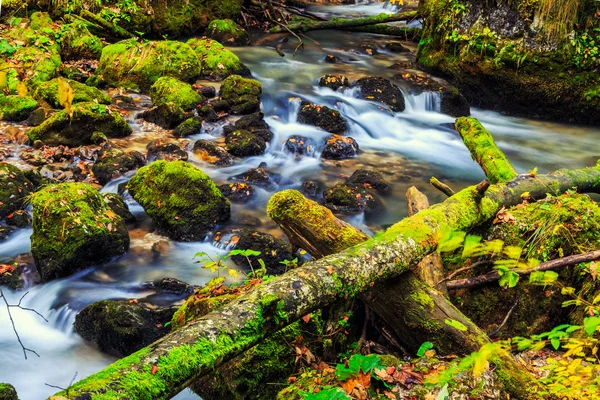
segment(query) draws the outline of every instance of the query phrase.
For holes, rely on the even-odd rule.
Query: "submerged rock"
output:
[[[137,202],[141,205],[157,226],[158,230],[175,240],[186,241],[196,241],[201,240],[219,224],[230,218],[230,205],[209,177],[191,164],[181,161],[168,162],[164,161],[156,161],[151,164],[140,169],[130,180],[128,184],[129,192]]]
[[[357,143],[353,138],[349,137],[344,137],[337,135],[332,135],[326,139],[325,147],[321,155],[322,158],[327,159],[332,159],[336,160],[356,157],[359,151],[359,147]]]
[[[39,140],[44,144],[53,146],[60,145],[64,145],[74,147],[96,143],[99,138],[94,133],[99,132],[109,137],[124,137],[132,134],[132,128],[118,112],[110,109],[104,105],[91,102],[77,104],[73,106],[73,115],[69,117],[69,113],[65,110],[56,113],[43,122],[42,124],[29,130],[27,134],[32,142]]]
[[[230,105],[232,114],[250,114],[259,111],[260,107],[260,96],[262,92],[262,85],[258,81],[244,78],[238,75],[233,75],[225,79],[221,87],[220,92],[223,100],[225,100]]]
[[[100,184],[104,185],[113,179],[127,172],[138,168],[146,164],[146,158],[142,153],[135,151],[124,152],[124,151],[111,147],[103,149],[98,153],[98,157],[92,168],[92,171]]]
[[[104,300],[89,305],[79,312],[75,319],[74,329],[82,338],[94,344],[103,352],[120,357],[128,355],[152,343],[166,334],[171,330],[163,325],[170,320],[177,308],[173,307],[153,309],[136,301],[119,300]]]
[[[35,186],[18,167],[8,163],[0,162],[0,221],[23,207],[27,197],[35,191]]]
[[[359,87],[361,91],[361,97],[364,99],[386,104],[391,110],[397,112],[405,110],[405,101],[401,90],[388,79],[381,77],[364,77],[353,83],[353,86]]]
[[[251,268],[255,270],[260,269],[260,265],[257,259],[262,259],[265,264],[268,275],[278,275],[286,272],[286,266],[280,262],[287,260],[292,260],[291,246],[289,243],[277,238],[271,234],[249,230],[243,230],[240,236],[235,249],[259,251],[261,254],[257,256],[250,256],[247,258],[241,255],[232,256],[233,261],[239,266],[249,271]]]
[[[53,108],[63,108],[59,100],[59,80],[63,80],[65,82],[73,89],[74,93],[72,103],[95,102],[102,104],[111,104],[111,100],[109,96],[97,88],[86,85],[73,80],[61,78],[56,78],[36,86],[35,95],[41,98],[50,104]]]
[[[177,295],[188,295],[192,293],[194,289],[193,286],[177,279],[169,277],[165,277],[151,282],[147,282],[144,286],[148,287],[147,288],[156,290],[161,293],[167,293]]]
[[[249,40],[249,35],[240,25],[229,19],[223,20],[213,20],[209,25],[205,33],[210,38],[216,40],[221,43],[233,44],[242,46],[248,44]]]
[[[228,50],[220,42],[206,38],[192,38],[186,42],[197,54],[201,64],[202,72],[202,76],[209,79],[220,80],[232,75],[250,76],[250,70],[244,65],[234,53]]]
[[[326,106],[311,104],[303,102],[298,114],[298,122],[305,124],[312,125],[331,133],[342,134],[347,130],[347,124],[345,119],[341,115],[339,111],[330,108]]]
[[[14,121],[19,122],[27,119],[34,110],[38,107],[38,103],[32,98],[27,96],[23,97],[16,95],[10,95],[6,96],[0,93],[0,120],[9,121]]]
[[[191,85],[176,78],[169,76],[160,78],[150,87],[150,95],[153,105],[156,106],[168,103],[172,103],[181,109],[185,112],[193,110],[203,99],[202,95],[196,92]]]
[[[230,166],[232,162],[231,155],[224,149],[213,142],[202,139],[195,142],[192,150],[201,160],[220,167]]]
[[[33,233],[31,237],[31,251],[43,281],[64,277],[89,266],[101,264],[125,253],[129,247],[129,236],[122,218],[111,209],[99,192],[90,185],[82,183],[63,183],[46,186],[31,196],[31,204],[33,208]]]

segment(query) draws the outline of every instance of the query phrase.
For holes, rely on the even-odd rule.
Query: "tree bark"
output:
[[[490,183],[506,182],[515,178],[519,175],[506,156],[496,145],[489,131],[484,128],[477,119],[468,117],[461,117],[456,120],[455,125],[465,144],[470,151],[473,158],[481,167]]]
[[[558,171],[553,174],[533,177],[521,176],[510,182],[493,185],[482,195],[473,187],[466,188],[450,198],[392,226],[382,235],[343,251],[306,264],[259,286],[220,309],[166,336],[149,346],[78,382],[59,394],[69,399],[93,396],[115,399],[166,399],[172,397],[200,376],[207,374],[217,366],[264,340],[269,335],[312,311],[323,307],[338,299],[349,298],[369,289],[375,284],[407,272],[425,256],[436,248],[440,235],[445,231],[467,230],[492,218],[501,207],[508,207],[520,203],[522,194],[526,192],[534,199],[544,198],[548,192],[559,193],[575,188],[581,192],[600,192],[600,165],[586,169]],[[540,398],[529,391],[530,386],[523,383],[521,399]]]
[[[381,14],[376,16],[352,19],[339,19],[335,18],[328,21],[316,21],[308,20],[297,23],[288,24],[287,28],[293,31],[299,31],[304,32],[316,30],[335,29],[343,29],[367,26],[368,25],[374,25],[391,22],[411,20],[418,17],[418,13],[415,11],[408,11],[390,15]],[[277,33],[286,32],[285,28],[281,26],[277,26],[271,29],[271,33]]]

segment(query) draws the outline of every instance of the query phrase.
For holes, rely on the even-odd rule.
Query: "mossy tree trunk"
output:
[[[520,203],[522,194],[526,192],[534,199],[544,198],[548,192],[560,193],[575,188],[581,192],[600,192],[600,165],[590,168],[566,171],[558,171],[553,174],[533,177],[521,176],[511,182],[493,185],[482,195],[475,187],[468,187],[448,199],[394,225],[382,235],[346,250],[309,263],[259,286],[251,292],[238,298],[229,304],[166,336],[149,346],[78,382],[58,394],[68,399],[91,397],[118,399],[166,399],[172,397],[197,378],[210,372],[217,366],[257,344],[275,332],[313,311],[340,299],[349,298],[370,289],[373,285],[407,272],[436,247],[441,234],[446,231],[467,230],[492,218],[501,207],[508,207]],[[520,398],[537,398],[534,394]]]

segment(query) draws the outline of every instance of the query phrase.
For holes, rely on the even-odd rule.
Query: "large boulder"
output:
[[[262,92],[262,85],[258,81],[244,78],[238,75],[232,75],[225,79],[220,89],[222,99],[226,101],[230,105],[232,114],[250,114],[259,111],[260,107],[260,96]]]
[[[111,104],[111,100],[109,96],[97,88],[86,85],[73,80],[61,78],[56,78],[41,84],[36,87],[35,94],[38,97],[49,103],[53,108],[63,108],[59,100],[59,88],[60,80],[62,79],[74,90],[72,103],[95,102],[102,104]]]
[[[91,102],[79,103],[73,106],[72,116],[65,110],[56,113],[46,120],[40,125],[29,130],[27,134],[32,142],[39,140],[45,144],[53,146],[62,145],[74,147],[84,145],[95,144],[98,140],[98,132],[110,137],[124,137],[130,135],[132,131],[131,127],[117,111],[110,110],[107,106]]]
[[[38,107],[38,103],[32,98],[27,96],[23,97],[16,95],[9,95],[7,96],[0,94],[0,120],[19,122],[27,119],[32,112]]]
[[[194,109],[203,99],[202,95],[196,92],[190,84],[183,82],[176,78],[168,76],[159,78],[150,88],[150,94],[153,105],[156,106],[168,103],[172,103],[186,112]]]
[[[44,281],[65,277],[79,270],[106,262],[125,253],[129,247],[129,236],[123,220],[112,210],[99,192],[90,185],[82,183],[63,183],[47,186],[32,195],[30,202],[33,208],[33,233],[31,237],[31,251],[38,269]]]
[[[385,104],[394,112],[404,111],[405,107],[405,101],[402,93],[399,88],[386,78],[369,76],[360,79],[353,84],[353,86],[360,88],[360,94],[363,99],[369,100]]]
[[[230,205],[209,177],[193,165],[183,161],[168,162],[164,161],[157,161],[140,169],[130,180],[128,184],[129,192],[152,219],[159,230],[174,240],[189,241],[203,240],[218,224],[227,220],[230,215]]]
[[[101,40],[96,36],[91,34],[85,24],[79,21],[76,21],[70,24],[63,25],[61,32],[63,32],[61,36],[61,56],[63,60],[75,60],[84,58],[89,59],[99,59],[102,51],[103,46]]]
[[[103,185],[127,172],[138,168],[144,165],[146,161],[145,156],[139,152],[133,151],[125,152],[116,148],[106,148],[108,149],[103,149],[98,153],[98,157],[92,168],[92,171],[99,183]]]
[[[0,162],[0,220],[5,218],[22,208],[28,196],[35,191],[35,186],[25,175],[19,168],[11,164]]]
[[[262,253],[257,256],[250,256],[236,255],[232,257],[233,261],[239,266],[248,270],[261,268],[258,259],[262,259],[265,264],[268,275],[278,275],[286,272],[286,266],[281,262],[292,259],[292,250],[290,244],[272,235],[267,233],[249,230],[243,230],[239,236],[239,239],[236,245],[236,249],[245,250],[253,250]]]
[[[146,305],[128,301],[103,300],[87,306],[76,315],[74,326],[75,331],[84,339],[94,344],[103,352],[120,357],[126,356],[152,343],[169,332],[170,328],[164,324],[171,320],[176,308],[171,307],[167,308],[151,308]]]
[[[345,119],[341,115],[339,111],[329,108],[330,107],[303,102],[298,113],[298,122],[305,124],[312,125],[331,133],[342,134],[347,130],[347,124]]]
[[[224,48],[222,44],[214,40],[206,38],[192,38],[186,42],[196,53],[200,59],[202,70],[202,76],[209,79],[220,80],[231,75],[236,75],[249,76],[251,71],[244,65],[234,53]]]
[[[150,41],[143,44],[131,39],[118,42],[103,48],[97,71],[108,84],[116,87],[137,88],[143,91],[148,91],[153,84],[162,76],[172,76],[184,82],[192,81],[199,77],[202,69],[198,56],[190,46],[184,43],[176,41]]]
[[[210,38],[222,43],[237,45],[244,45],[248,44],[249,40],[248,32],[235,22],[229,19],[223,20],[213,20],[209,25],[205,33]]]

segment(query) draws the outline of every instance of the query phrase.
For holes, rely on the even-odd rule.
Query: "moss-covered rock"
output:
[[[0,383],[0,400],[19,400],[16,389],[10,384],[6,383]]]
[[[0,162],[0,220],[5,218],[16,211],[22,208],[28,196],[35,191],[35,186],[25,175],[20,169],[13,165],[8,163]]]
[[[131,213],[128,206],[118,193],[102,193],[103,198],[112,211],[122,218],[124,222],[128,223],[135,222],[136,220],[135,216]]]
[[[102,104],[111,104],[111,100],[109,96],[97,88],[86,85],[73,80],[61,78],[56,78],[38,85],[35,90],[34,95],[49,103],[53,108],[63,108],[60,103],[58,97],[59,89],[59,80],[62,79],[67,82],[74,92],[72,104],[84,102],[96,102]]]
[[[210,38],[222,43],[240,45],[246,45],[249,41],[249,35],[240,25],[229,19],[223,20],[213,20],[209,25],[205,33]]]
[[[32,112],[38,107],[38,103],[32,98],[28,96],[24,97],[21,97],[17,95],[9,95],[7,96],[0,94],[0,120],[11,121],[15,121],[19,122],[27,119]]]
[[[342,134],[347,130],[347,124],[345,119],[341,115],[339,111],[328,108],[330,107],[303,102],[298,113],[298,122],[305,124],[313,125],[326,131],[331,133]]]
[[[125,152],[119,149],[113,148],[106,149],[102,149],[98,154],[98,158],[91,169],[99,183],[103,185],[107,183],[111,180],[127,172],[138,168],[142,166],[146,163],[146,158],[141,152],[133,151]]]
[[[174,129],[173,134],[174,137],[179,138],[187,137],[192,135],[200,133],[202,129],[202,119],[198,117],[193,117],[187,119],[180,124]]]
[[[209,177],[191,164],[181,161],[168,162],[164,161],[157,161],[140,169],[130,180],[128,184],[130,193],[152,219],[159,230],[174,240],[191,241],[203,240],[208,233],[214,229],[216,225],[228,219],[230,215],[230,205]]]
[[[21,67],[25,66],[28,70],[28,78],[27,83],[33,87],[38,84],[52,79],[58,76],[59,68],[61,64],[61,59],[58,50],[58,46],[51,45],[44,47],[29,46],[19,48],[10,61],[17,64]],[[8,73],[12,73],[9,69]]]
[[[232,159],[229,153],[224,149],[213,142],[202,139],[195,142],[192,150],[196,156],[200,158],[201,160],[220,167],[230,166],[232,162]]]
[[[234,53],[224,48],[222,44],[214,40],[206,38],[191,38],[187,43],[196,53],[200,60],[202,68],[202,76],[209,79],[220,80],[231,75],[239,75],[246,76],[250,75],[250,71],[239,59]]]
[[[31,251],[42,279],[46,281],[67,276],[79,270],[106,262],[125,253],[129,247],[129,236],[124,223],[118,215],[112,211],[98,191],[88,184],[80,183],[63,183],[47,186],[32,195],[30,202],[33,208],[33,233],[31,237]]]
[[[126,301],[104,300],[89,305],[79,312],[75,318],[74,329],[82,338],[96,345],[102,352],[121,357],[128,355],[152,343],[169,332],[170,328],[163,325],[171,319],[176,308],[151,308],[143,304]]]
[[[247,79],[237,75],[232,75],[225,79],[221,87],[220,92],[223,99],[228,102],[231,107],[231,114],[250,114],[259,111],[260,105],[260,96],[262,92],[262,85],[257,80]]]
[[[181,81],[173,77],[161,77],[150,87],[150,94],[153,105],[157,106],[166,103],[173,103],[184,111],[192,111],[203,99],[202,95],[196,92],[190,84]]]
[[[131,127],[117,111],[110,110],[107,106],[91,102],[79,103],[73,106],[73,115],[69,117],[69,113],[65,110],[56,113],[46,120],[40,125],[29,130],[27,134],[32,142],[39,140],[48,145],[63,145],[75,147],[83,145],[92,144],[96,143],[98,139],[96,132],[100,132],[108,137],[124,137],[130,135],[132,131]]]
[[[264,119],[264,115],[261,111],[256,113],[245,115],[235,122],[233,126],[228,125],[223,127],[223,130],[225,137],[236,130],[245,130],[262,138],[266,142],[272,141],[273,134],[269,126]]]
[[[102,51],[103,45],[100,39],[96,36],[91,34],[85,24],[76,20],[74,23],[63,25],[61,32],[61,56],[63,60],[75,60],[83,58],[90,59],[99,59]]]
[[[259,259],[264,261],[267,274],[272,275],[279,275],[286,272],[286,266],[281,262],[292,259],[292,250],[290,244],[272,235],[267,233],[249,230],[243,230],[240,235],[235,249],[259,251],[261,254],[257,256],[249,256],[248,259],[244,256],[238,255],[232,257],[233,261],[239,266],[247,270],[260,268]]]
[[[202,69],[198,56],[190,46],[184,43],[175,41],[152,41],[141,43],[131,40],[121,41],[103,48],[97,71],[109,85],[117,87],[138,88],[143,91],[148,91],[153,84],[162,76],[172,76],[184,82],[192,81],[200,76]]]
[[[45,12],[38,12],[33,13],[30,17],[30,27],[35,30],[39,30],[50,27],[53,23],[53,22],[49,14]]]
[[[386,78],[373,76],[361,78],[352,85],[360,88],[360,94],[363,99],[369,100],[385,104],[394,112],[404,111],[405,107],[405,101],[402,93],[400,89]]]
[[[238,157],[243,157],[262,155],[266,149],[266,144],[263,138],[252,133],[246,130],[235,130],[227,135],[225,139],[227,151],[232,155]]]

